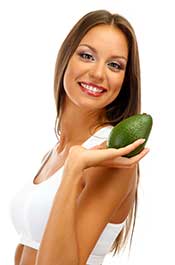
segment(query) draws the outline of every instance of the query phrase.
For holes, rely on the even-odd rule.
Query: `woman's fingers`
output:
[[[119,152],[117,153],[121,156],[127,155],[128,154],[132,151],[136,149],[137,147],[145,142],[145,139],[139,139],[134,142],[124,147],[117,149]]]
[[[140,161],[149,151],[149,149],[148,148],[144,148],[140,153],[130,158],[125,157],[121,157],[120,164],[118,159],[118,167],[123,167],[128,168],[132,167]]]
[[[138,162],[139,161],[149,152],[149,148],[144,148],[140,153],[134,156],[129,159],[131,164],[134,163]]]
[[[129,153],[138,147],[139,145],[144,143],[145,141],[145,139],[139,139],[134,142],[124,147],[116,149],[116,150],[118,150],[120,152],[119,155],[122,154],[120,155],[125,155]],[[102,142],[101,144],[94,146],[88,150],[92,150],[105,149],[107,148],[107,141]],[[115,149],[116,148],[109,148],[111,149]]]
[[[136,149],[140,144],[144,143],[145,139],[140,139],[138,140],[137,140],[133,143],[125,147],[118,149],[117,148],[118,152],[117,156],[115,156],[115,158],[104,161],[103,166],[117,167],[120,168],[129,168],[133,166],[139,162],[149,151],[149,149],[148,148],[144,148],[140,153],[130,158],[124,157],[124,155],[125,155]]]
[[[113,148],[107,148],[103,149],[102,147],[106,145],[106,141],[101,144],[102,145],[96,146],[94,150],[91,149],[89,155],[91,155],[91,159],[88,161],[91,163],[96,162],[102,165],[103,164],[104,166],[108,164],[108,163],[112,163],[113,165],[117,167],[118,165],[122,166],[123,165],[128,167],[132,165],[133,164],[138,162],[138,160],[142,158],[142,156],[146,155],[146,151],[143,152],[133,158],[128,159],[123,157],[125,155],[136,149],[139,145],[144,143],[145,139],[139,139],[131,144],[122,148],[117,149]]]
[[[107,160],[105,160],[105,161],[101,163],[101,166],[109,167],[120,168],[128,168],[132,167],[140,161],[149,151],[149,149],[148,148],[144,148],[140,153],[130,158],[125,157],[121,156],[115,156],[114,158]]]
[[[83,168],[85,168],[93,166],[97,166],[126,167],[131,167],[135,164],[141,159],[148,153],[148,149],[145,148],[144,150],[137,155],[133,157],[129,158],[123,157],[125,155],[136,149],[139,145],[144,143],[145,139],[140,139],[127,146],[118,149],[112,148],[106,148],[106,145],[107,141],[105,141],[101,144],[93,147],[89,149],[87,149],[81,146],[73,146],[71,149],[71,156],[75,163],[75,157],[81,164],[81,160],[82,162]]]

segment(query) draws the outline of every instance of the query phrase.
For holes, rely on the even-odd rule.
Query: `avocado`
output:
[[[125,119],[120,122],[114,127],[112,129],[107,140],[107,148],[114,148],[118,149],[119,148],[124,147],[132,143],[138,139],[143,138],[145,139],[145,142],[139,146],[134,150],[125,156],[126,157],[131,157],[141,152],[143,149],[147,141],[151,131],[153,122],[152,116],[146,113],[142,113],[144,114],[136,114],[129,117]]]

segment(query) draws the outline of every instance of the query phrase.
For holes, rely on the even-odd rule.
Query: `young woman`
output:
[[[139,59],[137,43],[133,28],[127,20],[118,14],[112,14],[105,10],[98,10],[89,13],[82,17],[72,29],[64,41],[59,51],[56,63],[54,87],[54,91],[57,114],[55,126],[55,130],[58,142],[46,155],[40,169],[36,175],[13,200],[12,209],[12,218],[17,231],[20,235],[20,243],[17,248],[15,256],[15,265],[101,265],[106,254],[111,250],[119,251],[127,240],[130,231],[134,226],[136,210],[138,181],[139,176],[138,163],[148,152],[147,147],[139,154],[131,158],[122,157],[133,150],[145,140],[141,138],[132,144],[120,149],[106,148],[106,141],[112,128],[120,121],[127,117],[140,112],[140,74]]]

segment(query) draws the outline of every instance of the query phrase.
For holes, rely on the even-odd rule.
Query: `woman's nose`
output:
[[[94,63],[94,65],[91,65],[91,69],[89,71],[89,75],[91,79],[95,81],[102,82],[104,80],[105,76],[105,68],[104,64],[100,63]]]

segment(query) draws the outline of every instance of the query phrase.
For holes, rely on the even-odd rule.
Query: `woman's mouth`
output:
[[[92,84],[90,84],[83,82],[79,82],[80,87],[83,92],[91,96],[98,97],[102,95],[104,95],[102,94],[108,90],[101,88],[100,88]]]

